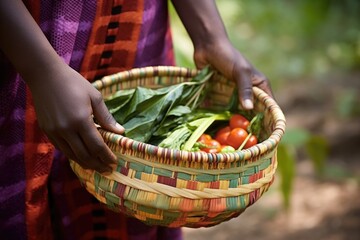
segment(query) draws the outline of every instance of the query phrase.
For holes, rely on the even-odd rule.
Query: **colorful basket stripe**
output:
[[[118,158],[117,169],[107,176],[91,170],[84,169],[74,161],[69,161],[72,168],[88,191],[114,211],[121,212],[150,224],[172,227],[209,227],[238,216],[248,207],[255,203],[272,184],[277,165],[276,148],[285,130],[285,117],[276,102],[260,89],[254,87],[255,112],[264,112],[264,121],[262,133],[265,137],[264,141],[248,149],[231,153],[218,154],[182,151],[163,148],[136,141],[99,128],[102,137]],[[140,85],[152,88],[157,88],[189,80],[197,74],[197,70],[184,68],[160,66],[134,69],[108,76],[94,82],[94,86],[106,97],[121,89],[129,89]],[[217,107],[221,108],[227,105],[230,99],[229,93],[235,90],[235,84],[220,76],[216,76],[210,83],[211,90],[206,98],[204,106]]]

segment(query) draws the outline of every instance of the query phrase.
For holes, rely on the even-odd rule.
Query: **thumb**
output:
[[[91,98],[91,102],[93,113],[94,116],[98,124],[105,129],[114,132],[118,134],[123,134],[125,130],[120,124],[116,122],[116,121],[110,113],[107,108],[100,93],[95,96],[96,97],[92,96]]]
[[[252,86],[251,75],[251,71],[248,71],[248,69],[243,69],[241,70],[238,66],[234,71],[234,78],[237,84],[238,90],[239,98],[241,105],[245,110],[249,110],[253,109],[253,97]]]

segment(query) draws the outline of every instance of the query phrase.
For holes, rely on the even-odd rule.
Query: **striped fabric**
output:
[[[0,54],[0,207],[0,232],[9,239],[181,239],[181,229],[169,229],[161,227],[150,227],[138,221],[113,212],[103,206],[83,188],[69,166],[68,160],[49,143],[45,135],[41,133],[38,127],[31,95],[24,82],[10,66],[5,57]],[[72,68],[81,72],[90,82],[98,77],[138,66],[153,65],[173,65],[173,60],[170,34],[168,26],[167,2],[152,0],[115,0],[107,1],[85,0],[27,0],[26,5],[57,52]]]

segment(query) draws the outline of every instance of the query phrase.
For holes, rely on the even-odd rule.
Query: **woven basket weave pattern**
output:
[[[276,148],[285,130],[285,119],[280,109],[273,100],[260,89],[254,88],[255,106],[254,112],[263,112],[264,116],[262,134],[265,140],[251,148],[233,153],[214,154],[210,153],[190,152],[162,148],[133,140],[101,129],[99,130],[106,143],[118,157],[117,169],[109,175],[102,175],[94,171],[82,169],[79,165],[71,161],[72,168],[88,191],[114,211],[122,212],[141,220],[148,224],[161,225],[171,227],[205,227],[212,226],[237,216],[262,196],[268,189],[272,183],[277,164],[276,153]],[[120,89],[126,89],[142,86],[157,88],[190,80],[197,74],[197,70],[175,67],[146,67],[123,72],[105,77],[93,84],[100,91],[105,98]],[[221,77],[214,77],[215,81],[209,82],[211,89],[203,105],[220,108],[227,106],[235,84]]]

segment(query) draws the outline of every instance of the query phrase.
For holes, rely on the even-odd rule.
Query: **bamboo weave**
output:
[[[138,219],[150,225],[159,225],[171,227],[209,227],[238,216],[248,207],[257,201],[269,188],[273,181],[277,165],[276,149],[285,130],[285,117],[276,102],[260,89],[254,87],[254,113],[263,112],[264,116],[262,134],[265,140],[250,148],[232,153],[213,153],[191,152],[167,149],[136,141],[114,133],[99,129],[104,140],[116,155],[118,159],[117,167],[111,174],[103,175],[95,171],[83,169],[75,162],[70,160],[70,165],[88,191],[114,211],[121,212]],[[129,89],[138,86],[145,86],[151,88],[157,88],[190,80],[199,71],[185,68],[160,66],[134,69],[107,76],[93,83],[105,98],[121,89]],[[227,106],[232,92],[236,89],[234,83],[220,76],[214,76],[209,84],[211,89],[207,96],[203,107],[216,107],[221,108]]]

